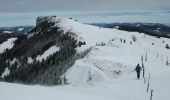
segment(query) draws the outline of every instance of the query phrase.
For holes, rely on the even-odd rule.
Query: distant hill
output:
[[[162,24],[156,23],[93,23],[90,25],[93,25],[106,28],[116,28],[120,30],[128,31],[133,32],[138,32],[147,34],[152,36],[163,37],[170,38],[170,27]]]
[[[0,27],[0,33],[5,33],[10,34],[14,36],[18,36],[26,34],[34,28],[34,26],[16,26],[12,27]]]

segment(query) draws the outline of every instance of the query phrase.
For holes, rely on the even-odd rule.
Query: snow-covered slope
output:
[[[63,100],[112,100],[109,95],[101,95],[100,91],[99,93],[94,92],[95,89],[90,89],[80,88],[69,86],[56,86],[50,87],[36,86],[38,85],[33,86],[29,86],[25,85],[15,84],[0,82],[0,93],[1,99],[6,100],[54,100],[58,99]]]
[[[0,53],[3,53],[5,51],[3,50],[10,49],[13,47],[14,43],[14,41],[18,38],[9,38],[9,39],[1,44],[0,45]]]
[[[94,26],[83,24],[70,19],[64,18],[56,18],[51,21],[55,21],[55,25],[61,27],[62,30],[66,31],[70,31],[76,34],[72,35],[80,41],[85,41],[87,44],[77,48],[77,52],[81,52],[91,47],[93,47],[90,53],[82,59],[76,61],[75,63],[65,74],[69,84],[68,86],[43,87],[41,86],[29,86],[12,84],[4,83],[0,83],[0,97],[1,97],[7,100],[13,99],[20,100],[24,99],[35,100],[59,99],[66,100],[74,99],[75,100],[88,100],[86,99],[95,100],[149,100],[150,96],[151,89],[154,89],[153,96],[153,100],[158,100],[162,99],[165,100],[169,100],[170,96],[166,94],[170,91],[169,79],[170,69],[170,64],[165,64],[170,62],[170,50],[165,48],[166,43],[170,45],[170,40],[165,38],[157,38],[143,34],[144,33],[120,31],[116,29],[102,28]],[[144,60],[145,74],[145,81],[143,77],[138,80],[136,78],[135,66],[139,63],[141,66],[141,61],[142,55]],[[149,77],[150,72],[150,85],[148,93],[147,91],[148,81]],[[9,97],[8,95],[9,91],[12,92],[13,95]],[[134,43],[132,37],[136,37],[137,40]],[[25,91],[23,92],[13,92],[17,90],[18,91]],[[15,96],[20,94],[22,96]]]
[[[41,62],[43,59],[46,60],[46,58],[53,54],[54,53],[58,51],[59,51],[60,48],[55,46],[52,46],[41,55],[38,55],[36,59],[36,60]]]
[[[101,84],[111,89],[111,91],[116,95],[121,96],[115,100],[123,100],[126,96],[132,98],[129,100],[133,100],[135,95],[138,97],[134,100],[139,99],[144,100],[149,94],[146,93],[147,82],[144,85],[144,79],[136,80],[136,74],[134,70],[136,66],[139,62],[140,66],[142,62],[141,59],[143,55],[145,71],[145,75],[146,81],[148,78],[150,72],[151,76],[150,89],[154,89],[154,91],[158,94],[157,100],[164,96],[166,100],[169,98],[166,94],[166,90],[170,89],[170,85],[168,85],[168,75],[167,75],[170,71],[170,69],[166,62],[170,62],[168,59],[170,56],[170,50],[165,48],[165,44],[170,44],[170,40],[166,38],[157,38],[150,36],[146,35],[143,33],[122,31],[115,29],[102,28],[94,26],[88,25],[83,24],[69,19],[65,19],[61,18],[58,22],[60,22],[59,25],[61,27],[66,31],[71,31],[77,34],[77,38],[81,40],[83,39],[86,43],[86,45],[80,48],[77,48],[78,51],[80,51],[90,47],[94,46],[91,52],[84,58],[80,60],[76,61],[72,68],[67,71],[66,76],[70,84],[77,86],[95,85]],[[104,46],[96,46],[96,44],[100,45],[102,42],[107,45]],[[134,36],[138,39],[134,42],[132,38]],[[162,81],[166,81],[163,84]],[[134,89],[135,87],[134,91],[130,91]],[[122,92],[123,94],[118,94]]]

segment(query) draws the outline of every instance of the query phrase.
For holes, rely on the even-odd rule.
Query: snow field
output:
[[[157,38],[143,34],[144,33],[122,31],[115,29],[102,28],[94,26],[83,24],[70,19],[62,18],[56,18],[56,25],[61,27],[64,31],[71,31],[76,34],[75,37],[80,41],[85,41],[86,45],[83,46],[76,49],[79,53],[90,47],[94,46],[91,52],[87,56],[82,59],[76,61],[74,65],[65,73],[67,79],[70,85],[57,86],[49,87],[34,85],[25,85],[0,82],[0,97],[4,100],[28,100],[54,100],[58,99],[67,100],[150,100],[150,95],[151,89],[154,89],[153,96],[153,100],[169,100],[170,96],[168,93],[170,89],[170,75],[169,77],[170,69],[170,65],[166,65],[167,57],[170,63],[170,50],[166,49],[165,46],[166,44],[170,44],[170,40],[165,38]],[[134,71],[135,67],[138,63],[141,65],[141,59],[142,55],[144,60],[145,74],[146,81],[144,84],[144,80],[142,77],[142,72],[140,80],[136,80],[136,72]],[[150,72],[150,85],[149,90],[147,93],[148,78]],[[101,42],[105,42],[105,46],[96,46],[96,44],[100,44]],[[131,39],[133,34],[137,39],[135,42]],[[43,58],[42,54],[39,58]],[[10,92],[11,96],[8,96]],[[124,44],[124,40],[126,41]],[[162,42],[165,41],[165,43]],[[132,42],[132,44],[129,43]]]

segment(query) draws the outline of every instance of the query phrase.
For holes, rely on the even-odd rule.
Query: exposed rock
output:
[[[48,22],[49,23],[57,21],[56,20],[56,16],[39,16],[41,17],[37,17],[36,22],[36,26],[37,26],[44,22]]]

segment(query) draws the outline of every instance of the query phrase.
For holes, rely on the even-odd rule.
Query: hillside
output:
[[[35,27],[33,26],[16,26],[12,27],[0,27],[0,33],[4,33],[9,34],[12,36],[20,36],[25,35]]]
[[[40,62],[31,64],[23,63],[24,67],[19,66],[15,73],[9,73],[5,78],[7,81],[18,82],[42,84],[50,84],[57,81],[61,77],[65,79],[64,85],[54,86],[50,87],[34,85],[25,85],[12,83],[0,82],[0,87],[2,92],[0,95],[3,99],[8,100],[14,99],[18,100],[22,100],[26,98],[30,100],[38,100],[57,99],[68,100],[72,99],[79,100],[88,100],[86,99],[95,100],[149,100],[151,91],[153,88],[153,100],[169,100],[170,96],[166,94],[170,91],[169,81],[170,65],[170,49],[166,48],[166,45],[170,45],[170,40],[167,38],[158,38],[144,34],[145,33],[121,31],[115,28],[104,28],[80,23],[71,19],[63,18],[54,17],[39,17],[37,25],[27,36],[22,39],[17,39],[14,43],[15,45],[7,51],[0,55],[0,59],[2,62],[5,56],[5,61],[11,59],[9,63],[11,63],[15,57],[22,65],[22,59],[24,55],[28,58],[27,62],[41,60],[45,55],[49,55],[49,51],[53,53],[55,60],[51,62],[51,58],[44,59],[44,61],[48,61],[51,63],[45,64],[47,69],[43,69],[38,65],[44,64]],[[135,68],[138,63],[142,66],[142,57],[145,69],[145,78],[143,78],[141,72],[141,78],[137,81]],[[45,48],[46,44],[53,42],[47,49],[43,50],[39,53],[35,52],[40,49]],[[3,76],[4,74],[10,72],[5,68],[13,68],[7,66],[1,71]],[[61,60],[62,66],[59,68],[56,62],[60,58],[64,58]],[[32,67],[31,74],[25,74],[25,72]],[[20,75],[27,75],[22,79],[26,79],[26,82],[19,78]],[[14,55],[16,51],[20,51],[19,55]],[[41,68],[37,70],[39,74],[36,74],[35,68]],[[29,48],[35,48],[31,53]],[[68,37],[62,40],[61,36]],[[59,55],[53,52],[61,52]],[[13,95],[8,96],[9,91]],[[17,44],[19,40],[23,42]],[[62,57],[68,53],[69,52],[65,58]],[[148,83],[150,84],[147,92]],[[24,47],[28,45],[28,49]],[[73,51],[70,51],[70,46]],[[0,63],[1,68],[3,63]],[[69,58],[71,60],[65,60]],[[52,77],[54,73],[55,77]],[[150,75],[149,82],[148,81]]]
[[[20,36],[22,37],[15,38],[15,41],[11,42],[8,43],[8,40],[13,40],[13,38],[10,37],[2,42],[0,46],[1,46],[0,63],[0,72],[1,78],[5,81],[12,82],[16,82],[28,84],[37,84],[50,85],[54,85],[59,84],[60,79],[61,80],[60,76],[64,73],[65,73],[67,69],[71,67],[75,60],[80,58],[84,56],[86,53],[86,51],[79,53],[75,53],[77,52],[75,48],[78,46],[81,46],[80,42],[76,40],[73,36],[71,32],[65,32],[59,27],[54,23],[58,23],[59,22],[51,21],[53,18],[52,16],[47,16],[49,17],[38,17],[37,20],[37,26],[26,35]],[[11,45],[13,43],[12,47]],[[10,46],[8,47],[5,46]]]
[[[94,23],[91,25],[93,25],[106,28],[117,28],[117,29],[131,32],[135,32],[144,33],[148,35],[155,36],[159,38],[159,37],[163,37],[170,38],[170,27],[163,24],[155,23]]]

